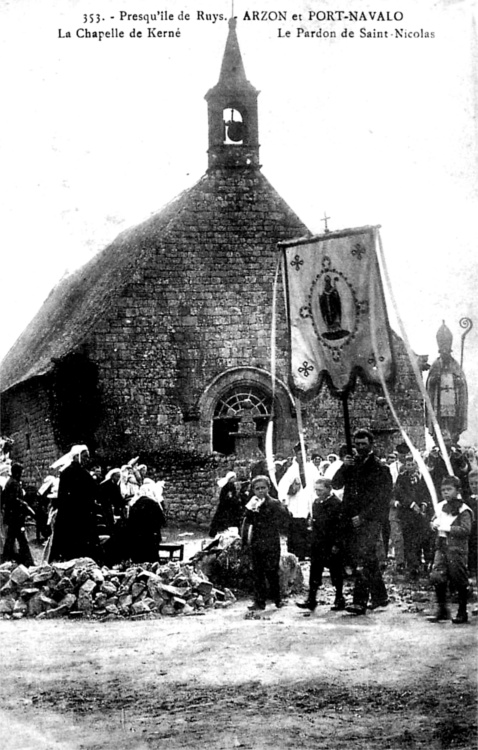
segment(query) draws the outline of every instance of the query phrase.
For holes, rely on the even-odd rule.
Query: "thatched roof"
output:
[[[54,287],[38,312],[6,355],[0,366],[0,387],[2,392],[31,378],[43,375],[52,370],[55,361],[78,349],[105,314],[117,294],[131,278],[131,273],[138,263],[146,247],[151,245],[151,239],[156,239],[167,230],[169,222],[174,219],[196,186],[181,194],[160,211],[141,224],[122,232],[114,241],[83,266],[64,278]]]
[[[78,350],[91,334],[98,322],[104,317],[134,273],[147,263],[151,253],[166,244],[169,230],[179,230],[184,213],[194,206],[196,216],[198,205],[211,221],[224,204],[224,194],[218,199],[214,174],[206,174],[192,187],[188,189],[143,223],[123,232],[109,245],[78,270],[64,278],[55,286],[39,311],[6,355],[0,366],[0,388],[3,392],[32,378],[44,375],[53,369],[54,361]],[[258,181],[253,195],[248,197],[263,203],[265,207],[280,207],[287,225],[306,228],[259,170],[254,172],[254,179]],[[237,205],[237,214],[229,219],[231,223],[240,222],[240,209]],[[234,199],[240,203],[241,190]]]

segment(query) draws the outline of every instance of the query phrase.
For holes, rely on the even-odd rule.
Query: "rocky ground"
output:
[[[294,596],[281,611],[270,605],[260,616],[247,613],[248,599],[239,599],[228,607],[159,618],[115,621],[21,619],[0,621],[2,652],[2,679],[0,687],[0,720],[3,750],[144,750],[148,748],[354,748],[476,748],[476,624],[478,617],[476,600],[470,606],[470,623],[462,626],[428,621],[434,607],[433,593],[425,579],[412,585],[389,570],[386,575],[392,604],[359,618],[329,611],[334,592],[328,582],[319,593],[319,606],[312,615],[296,608]]]

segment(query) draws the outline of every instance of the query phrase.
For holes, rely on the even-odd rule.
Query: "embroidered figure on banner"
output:
[[[324,257],[322,264],[323,269],[313,282],[309,296],[312,313],[313,324],[317,335],[328,348],[342,348],[354,335],[358,324],[357,315],[358,305],[353,288],[343,273],[331,267],[330,258]]]
[[[324,284],[322,292],[319,296],[319,304],[321,313],[324,321],[329,331],[323,333],[324,338],[335,340],[344,337],[349,334],[349,331],[343,330],[341,325],[342,317],[342,307],[340,295],[336,285],[339,280],[338,276],[331,277],[328,273],[324,277]]]

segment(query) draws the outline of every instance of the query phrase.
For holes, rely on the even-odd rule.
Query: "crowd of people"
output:
[[[374,453],[374,436],[369,430],[356,431],[351,452],[345,445],[325,458],[316,452],[308,459],[306,446],[296,445],[294,457],[275,462],[273,482],[264,461],[251,468],[251,480],[240,483],[232,470],[221,480],[219,502],[210,530],[211,537],[231,527],[241,530],[244,545],[250,547],[255,585],[255,597],[251,609],[264,610],[268,582],[269,597],[278,606],[283,606],[277,588],[280,539],[286,537],[289,550],[302,559],[310,559],[308,598],[297,604],[300,608],[314,610],[324,568],[328,568],[335,591],[333,610],[344,610],[356,616],[387,605],[389,601],[382,569],[390,560],[397,571],[413,581],[426,574],[435,586],[438,606],[435,620],[441,620],[448,611],[444,602],[447,590],[454,591],[460,600],[454,623],[467,622],[466,603],[469,577],[477,575],[477,540],[478,468],[475,450],[460,450],[445,430],[442,435],[452,476],[444,458],[436,448],[423,454],[424,472],[406,443],[400,443],[392,454],[380,457]],[[347,604],[342,590],[346,575],[354,579],[352,601]]]
[[[336,592],[332,609],[363,616],[370,609],[387,606],[389,602],[382,571],[388,560],[411,581],[426,573],[435,587],[437,600],[436,620],[448,618],[447,595],[451,589],[458,596],[459,608],[454,623],[467,622],[466,601],[469,577],[477,575],[477,539],[478,463],[475,449],[462,450],[445,430],[442,435],[447,454],[445,458],[436,447],[424,454],[422,463],[403,442],[389,456],[378,456],[374,450],[374,436],[366,428],[355,432],[351,449],[344,445],[324,458],[317,452],[308,457],[307,445],[298,443],[292,457],[275,461],[272,476],[265,461],[258,461],[250,466],[250,476],[240,481],[233,470],[218,480],[219,496],[209,532],[212,537],[234,528],[251,557],[255,595],[251,609],[263,610],[269,597],[277,607],[283,606],[279,586],[279,563],[283,544],[301,560],[310,559],[310,574],[307,598],[297,606],[313,611],[326,567]],[[157,561],[162,530],[168,521],[163,496],[164,483],[148,477],[148,467],[135,458],[119,468],[109,468],[104,477],[100,466],[92,464],[87,445],[77,445],[51,465],[52,472],[39,489],[29,493],[22,485],[22,466],[11,461],[4,441],[0,468],[1,504],[4,532],[2,561],[13,560],[28,566],[34,563],[25,531],[27,518],[35,519],[38,541],[45,542],[44,561],[53,562],[88,556],[101,564],[112,566],[126,560],[139,563]],[[347,603],[343,594],[344,577],[353,577],[352,601]]]
[[[33,559],[26,533],[26,524],[29,519],[36,525],[37,542],[44,543],[43,562],[54,562],[89,556],[100,564],[111,566],[126,560],[134,562],[154,562],[158,560],[158,548],[162,538],[161,532],[167,522],[163,494],[164,482],[154,480],[148,476],[148,468],[135,458],[119,468],[109,468],[104,477],[100,466],[93,464],[87,445],[74,445],[70,451],[52,464],[51,469],[53,473],[47,476],[39,489],[22,487],[23,466],[3,457],[3,477],[1,497],[2,523],[4,530],[2,562],[13,560],[26,566],[33,565]]]

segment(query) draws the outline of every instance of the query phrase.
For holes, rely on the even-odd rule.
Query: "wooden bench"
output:
[[[174,561],[179,562],[183,560],[184,554],[184,544],[160,544],[158,550],[159,560],[160,562],[167,561]]]

